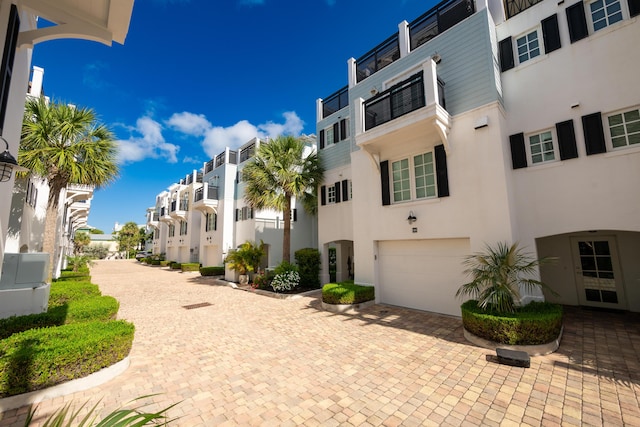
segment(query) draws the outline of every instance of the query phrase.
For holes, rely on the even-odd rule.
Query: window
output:
[[[540,55],[540,47],[539,43],[537,29],[516,39],[516,45],[519,63],[522,63],[528,60]]]
[[[336,203],[336,191],[335,186],[329,186],[327,189],[328,199],[328,203]]]
[[[185,221],[180,221],[180,231],[179,231],[181,236],[187,234],[187,227],[188,223]]]
[[[170,223],[168,233],[169,237],[174,237],[175,235],[175,225],[171,224]]]
[[[589,8],[594,32],[604,28],[623,19],[622,10],[620,0],[597,0],[589,4]]]
[[[411,198],[410,189],[410,184],[409,159],[403,159],[392,163],[393,200],[395,202],[400,202],[412,199]]]
[[[325,146],[327,146],[331,145],[335,143],[334,136],[334,127],[332,126],[328,128],[327,128],[325,132]]]
[[[414,157],[414,167],[416,191],[416,198],[436,197],[436,193],[435,172],[434,168],[433,153],[429,152],[429,153],[422,154]]]
[[[640,144],[640,109],[634,109],[629,111],[608,116],[608,124],[612,145],[614,149],[630,146],[636,144]]]
[[[217,214],[213,213],[207,213],[206,215],[205,232],[214,231],[217,229]]]
[[[541,133],[529,136],[529,141],[528,150],[532,164],[535,164],[557,160],[556,159],[555,151],[552,133],[551,131],[545,131]]]

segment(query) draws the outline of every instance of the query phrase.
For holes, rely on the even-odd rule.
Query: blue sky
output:
[[[154,205],[156,195],[228,147],[235,148],[256,136],[315,134],[315,101],[333,93],[347,84],[347,59],[359,57],[396,32],[401,20],[412,21],[437,3],[432,0],[136,0],[125,45],[114,43],[112,47],[84,40],[58,40],[35,45],[32,64],[44,68],[44,92],[55,100],[93,108],[101,120],[113,130],[119,143],[120,177],[116,183],[95,192],[89,219],[90,225],[110,233],[116,221],[144,223],[146,208]]]

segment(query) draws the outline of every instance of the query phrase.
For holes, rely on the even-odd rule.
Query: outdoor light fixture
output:
[[[431,56],[431,59],[437,64],[439,64],[440,63],[442,59],[440,55],[436,52]]]
[[[407,220],[410,225],[414,223],[417,219],[412,211],[410,211]]]
[[[5,182],[9,180],[14,169],[17,171],[24,171],[27,170],[19,166],[16,160],[9,151],[9,145],[7,141],[1,135],[0,138],[5,142],[6,146],[6,150],[0,154],[0,182]]]

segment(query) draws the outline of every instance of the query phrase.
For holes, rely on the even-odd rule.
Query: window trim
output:
[[[513,42],[513,46],[515,65],[521,65],[541,57],[546,53],[544,49],[544,39],[545,38],[541,37],[542,33],[540,25],[538,25],[523,32],[512,38]],[[527,50],[528,59],[522,61],[520,60],[520,56],[518,48],[518,40],[524,38],[528,38],[529,34],[536,32],[536,39],[538,46],[538,54],[535,56],[530,56],[530,50]],[[527,41],[527,47],[528,45],[528,39]]]
[[[436,152],[436,148],[434,147],[425,151],[416,152],[400,157],[389,159],[389,173],[388,175],[389,185],[390,205],[397,205],[405,203],[417,202],[436,199],[440,197],[439,192],[437,160]],[[417,191],[415,169],[415,156],[422,156],[431,152],[433,169],[432,175],[434,179],[435,196],[422,197],[418,198],[417,195]],[[407,200],[396,201],[394,197],[393,164],[406,159],[408,161],[410,198]]]
[[[612,23],[608,23],[608,19],[609,15],[606,15],[607,25],[597,30],[596,30],[594,26],[593,15],[591,11],[591,4],[592,4],[599,0],[590,0],[585,2],[585,15],[588,27],[589,35],[597,34],[599,32],[624,21],[629,19],[629,13],[627,1],[623,0],[617,0],[620,6],[621,17],[620,21]],[[602,0],[604,4],[607,0]]]
[[[625,137],[626,145],[618,147],[614,147],[609,124],[609,117],[617,115],[623,115],[628,112],[635,111],[640,111],[640,105],[636,105],[628,108],[621,109],[606,113],[603,113],[602,116],[603,125],[605,132],[605,139],[607,151],[615,152],[636,148],[640,148],[640,144],[628,144],[628,134],[625,127]]]
[[[555,128],[547,128],[536,131],[525,133],[525,149],[527,153],[527,162],[531,167],[548,164],[560,161],[559,145],[556,130]],[[548,132],[551,134],[551,141],[553,145],[554,160],[544,160],[544,159],[540,162],[534,162],[533,158],[533,154],[531,151],[531,143],[530,138],[534,136],[539,136]]]
[[[336,189],[334,185],[330,185],[328,186],[327,187],[327,204],[335,204],[336,202]]]

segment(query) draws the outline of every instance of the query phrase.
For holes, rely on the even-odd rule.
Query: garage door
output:
[[[432,240],[380,241],[378,246],[379,272],[378,291],[382,303],[452,315],[460,316],[460,301],[455,296],[456,291],[465,280],[466,276],[462,273],[464,269],[462,261],[470,252],[469,239],[440,239]]]

